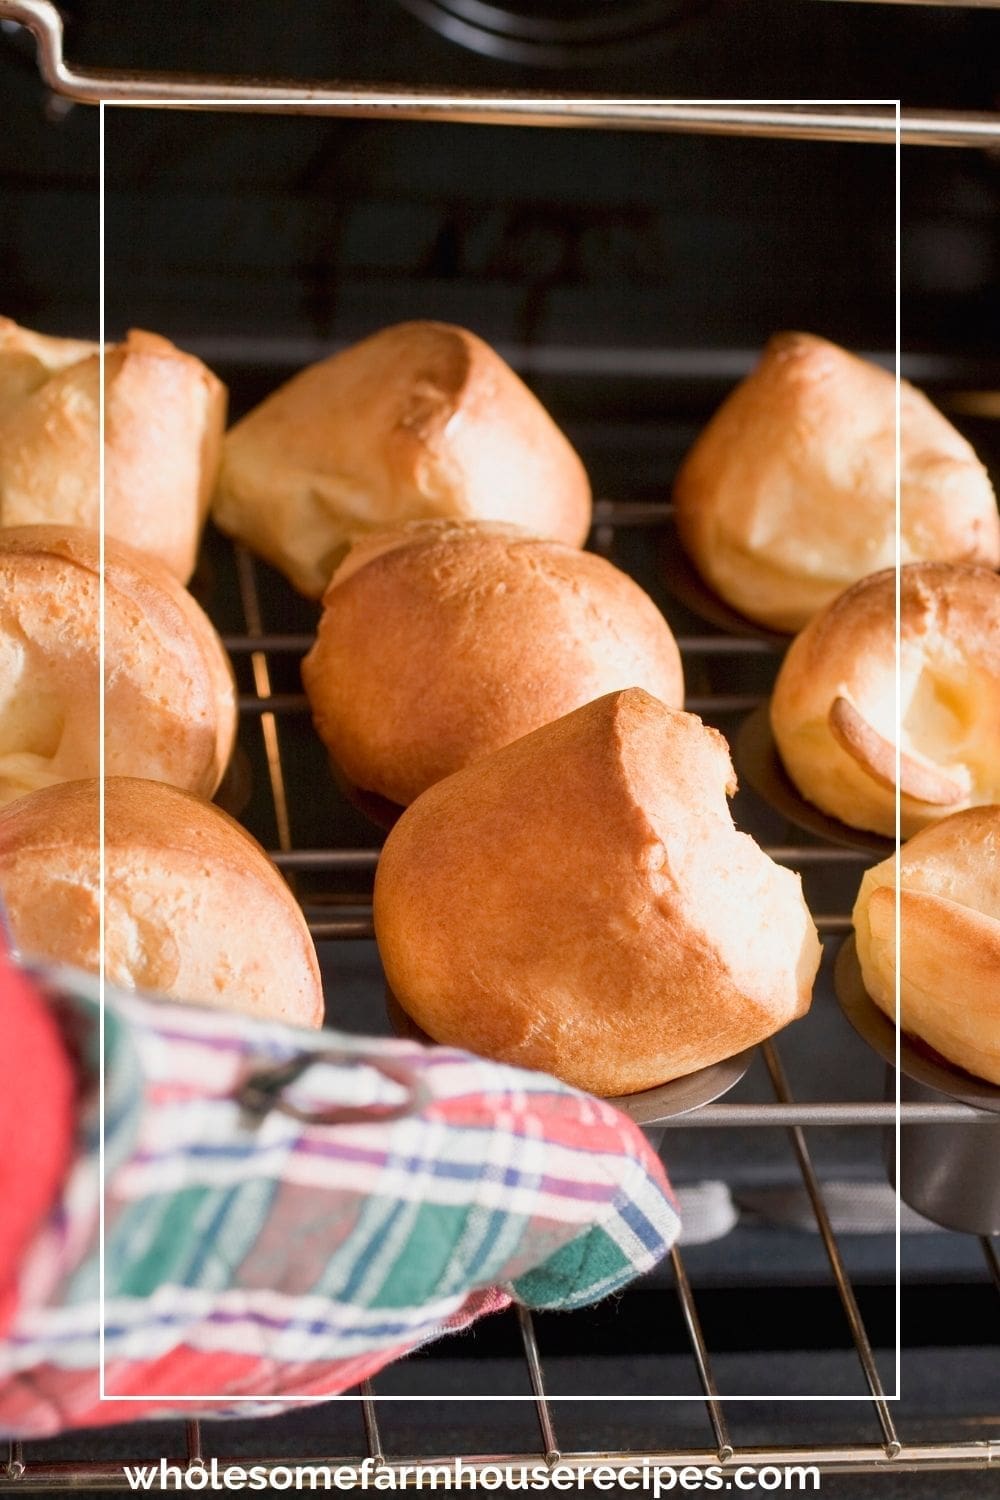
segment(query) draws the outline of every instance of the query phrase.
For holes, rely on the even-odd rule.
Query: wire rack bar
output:
[[[185,1436],[186,1454],[188,1466],[195,1465],[200,1465],[204,1463],[202,1443],[201,1424],[199,1420],[192,1420],[185,1423]]]
[[[751,637],[739,638],[720,635],[693,636],[680,634],[674,637],[682,653],[694,655],[759,655],[772,654],[779,649],[767,641]],[[231,655],[243,655],[263,651],[274,654],[303,654],[311,648],[315,641],[315,634],[263,634],[222,635],[222,643]]]
[[[671,501],[639,501],[599,499],[593,503],[592,522],[593,527],[605,525],[661,525],[666,520],[673,518],[676,509]]]
[[[322,921],[311,921],[307,924],[314,940],[341,940],[374,939],[374,927],[370,918],[338,918]]]
[[[895,114],[859,106],[819,103],[810,107],[747,103],[732,104],[554,97],[530,94],[429,90],[399,86],[378,89],[366,85],[302,84],[150,73],[144,78],[109,70],[99,73],[83,69],[52,72],[42,67],[43,78],[53,91],[81,103],[95,104],[100,98],[123,106],[212,112],[233,109],[244,112],[462,124],[578,128],[891,145],[896,144]],[[899,119],[902,145],[990,148],[1000,143],[1000,117],[986,112],[905,110]]]
[[[719,1463],[725,1463],[733,1457],[734,1449],[711,1366],[710,1356],[702,1330],[694,1297],[680,1251],[676,1245],[671,1250],[670,1255],[676,1288],[700,1383],[706,1397],[706,1409],[715,1440]]]
[[[379,849],[343,849],[317,848],[313,849],[271,850],[268,855],[279,868],[318,870],[348,869],[352,870],[375,869],[380,853]],[[871,852],[847,847],[833,847],[826,849],[808,845],[764,845],[764,852],[777,862],[792,864],[863,863],[871,860]]]
[[[1000,1256],[997,1248],[998,1236],[989,1237],[985,1236],[980,1239],[989,1272],[997,1291],[1000,1292]]]
[[[309,712],[309,703],[304,693],[283,693],[261,692],[259,688],[254,694],[242,694],[237,698],[240,713],[264,715],[271,719],[277,714]]]
[[[531,340],[499,339],[494,348],[527,383],[542,375],[598,378],[603,381],[655,379],[730,385],[749,374],[760,358],[760,346],[708,347],[616,344],[548,343]],[[204,332],[193,329],[184,333],[184,348],[212,366],[224,364],[237,369],[258,371],[265,366],[290,373],[348,347],[349,340],[332,335]],[[988,388],[999,368],[996,355],[901,351],[901,374],[909,380],[949,387],[937,390],[934,399],[968,415],[997,415],[999,395]],[[669,515],[668,502],[636,502],[599,496],[594,503],[597,520],[606,520],[605,507],[652,504]],[[873,347],[855,350],[856,354],[893,372],[895,365],[895,350]],[[111,326],[111,336],[125,337],[125,323]],[[688,433],[693,439],[696,428],[691,422]],[[968,389],[952,389],[956,385],[967,385]]]
[[[811,845],[769,845],[762,846],[769,857],[777,862],[799,865],[810,864],[870,863],[872,859],[872,852],[856,848],[831,846],[827,848]]]
[[[272,654],[303,654],[311,648],[315,641],[315,634],[280,634],[252,633],[245,635],[223,635],[221,639],[226,651],[231,655],[241,655],[262,651]]]
[[[779,1105],[734,1102],[702,1106],[695,1117],[682,1116],[662,1122],[664,1126],[705,1128],[744,1127],[882,1127],[892,1126],[895,1121],[895,1104],[891,1101],[842,1101],[831,1103],[803,1103],[798,1101]],[[900,1116],[903,1125],[941,1124],[969,1124],[986,1129],[1000,1130],[994,1115],[956,1102],[921,1102],[901,1101]]]
[[[261,690],[260,685],[254,694],[241,694],[238,698],[239,711],[249,715],[260,714],[269,718],[280,714],[309,712],[309,701],[304,693],[276,693]],[[685,705],[689,712],[701,715],[747,713],[759,706],[765,700],[761,694],[720,694],[710,695],[689,695],[685,700]]]
[[[822,1473],[904,1473],[995,1470],[1000,1467],[1000,1442],[987,1439],[946,1443],[900,1444],[897,1453],[889,1457],[883,1445],[865,1444],[818,1447],[741,1447],[729,1465],[750,1464],[760,1468],[772,1465],[798,1465],[816,1467]],[[70,1488],[83,1491],[125,1491],[130,1488],[121,1464],[102,1462],[63,1462],[55,1463],[31,1463],[17,1480],[0,1475],[0,1488],[23,1493]],[[651,1466],[713,1468],[721,1462],[714,1448],[649,1451],[641,1453],[623,1450],[561,1453],[559,1463],[574,1472],[600,1464],[619,1469],[634,1465],[640,1458]],[[324,1464],[332,1468],[358,1463],[358,1453],[324,1456],[253,1457],[253,1463],[269,1471],[277,1467]],[[398,1488],[413,1487],[412,1476],[404,1480],[400,1470],[418,1465],[429,1467],[453,1464],[454,1454],[408,1456],[380,1462],[379,1468],[392,1474]],[[537,1452],[461,1456],[464,1469],[478,1472],[499,1463],[530,1467],[537,1462]],[[219,1458],[220,1468],[230,1460]]]
[[[870,1390],[888,1458],[897,1458],[901,1448],[871,1347],[850,1280],[846,1272],[820,1185],[801,1125],[791,1125],[788,1132],[835,1281],[838,1293],[846,1314],[866,1382]],[[777,1101],[784,1105],[793,1103],[793,1099],[776,1044],[771,1040],[763,1044],[762,1051]]]
[[[371,1381],[366,1379],[360,1387],[362,1415],[366,1442],[369,1454],[377,1467],[385,1467],[386,1461],[377,1416],[375,1391]]]
[[[352,850],[317,849],[311,850],[270,851],[270,858],[279,868],[304,870],[347,869],[374,869],[377,864],[380,851],[376,849]]]
[[[52,92],[79,103],[95,104],[101,101],[147,107],[192,109],[235,108],[242,111],[485,124],[613,129],[891,144],[897,139],[895,109],[882,105],[821,101],[800,105],[769,101],[691,101],[558,97],[526,93],[368,86],[245,78],[240,79],[80,68],[66,60],[61,16],[51,0],[0,0],[0,16],[27,28],[36,39],[39,73]],[[901,139],[906,145],[989,146],[1000,144],[1000,116],[983,112],[906,110],[901,115]]]
[[[287,795],[278,734],[278,727],[273,706],[276,696],[272,693],[269,664],[266,653],[259,649],[253,652],[251,660],[256,692],[255,711],[261,712],[261,726],[271,788],[279,846],[285,852],[291,851],[292,839]],[[242,605],[250,634],[263,635],[263,622],[254,560],[245,547],[237,546],[235,550],[238,583]]]
[[[374,938],[374,927],[370,917],[339,917],[308,921],[309,930],[315,941],[340,941]],[[844,914],[820,914],[813,917],[819,933],[832,935],[851,931],[851,918]],[[358,901],[358,907],[368,906],[367,901]]]
[[[528,1370],[529,1379],[533,1393],[545,1460],[550,1465],[559,1461],[560,1454],[552,1417],[548,1402],[534,1324],[530,1311],[519,1304],[516,1309],[517,1319]]]
[[[357,930],[356,921],[371,921],[372,899],[371,884],[366,884],[365,888],[352,891],[319,893],[303,897],[303,904],[314,937],[333,941],[370,936],[370,932]],[[850,932],[852,924],[849,916],[842,913],[820,913],[814,920],[821,934],[831,937]],[[289,874],[290,880],[296,871],[321,868],[292,859],[278,862]],[[360,875],[362,867],[351,862],[338,868],[356,870]],[[332,908],[342,913],[336,916],[327,915]]]

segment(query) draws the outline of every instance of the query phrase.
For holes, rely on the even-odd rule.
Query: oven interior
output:
[[[768,696],[781,650],[705,618],[673,567],[670,478],[697,431],[774,330],[805,327],[892,364],[895,339],[895,159],[886,146],[719,136],[132,110],[106,111],[106,332],[113,339],[129,326],[150,327],[205,358],[229,385],[234,419],[300,366],[387,323],[423,316],[466,324],[495,344],[540,395],[586,461],[598,501],[590,544],[638,579],[664,611],[682,647],[690,706],[735,742],[741,721]],[[158,1423],[12,1447],[0,1488],[121,1487],[123,1460],[171,1457],[325,1458],[649,1453],[708,1464],[720,1454],[758,1461],[816,1455],[835,1494],[871,1493],[859,1471],[908,1474],[905,1495],[976,1493],[1000,1454],[997,1242],[938,1229],[904,1212],[901,1240],[902,1399],[896,1402],[893,1202],[882,1157],[884,1067],[840,1015],[829,977],[867,857],[801,832],[740,779],[736,819],[779,859],[800,870],[826,953],[811,1014],[758,1054],[746,1078],[719,1105],[666,1126],[661,1152],[686,1207],[687,1236],[670,1262],[613,1303],[570,1315],[500,1316],[388,1369],[357,1397],[260,1423]],[[766,3],[755,27],[732,5],[650,6],[644,46],[604,45],[560,63],[484,54],[441,29],[455,6],[375,0],[367,7],[314,7],[291,29],[276,6],[231,7],[176,4],[168,32],[124,6],[67,5],[68,37],[80,62],[139,67],[268,72],[522,87],[677,91],[722,97],[796,77],[831,97],[830,78],[852,78],[851,96],[906,96],[939,107],[990,108],[989,17],[974,9],[943,13],[931,8]],[[390,1033],[371,925],[371,883],[382,833],[336,789],[305,709],[298,669],[317,615],[278,575],[210,530],[193,587],[224,635],[242,692],[239,754],[223,795],[281,865],[306,910],[322,959],[331,1024],[369,1034]],[[912,147],[902,153],[902,370],[934,395],[1000,479],[996,410],[1000,154]],[[28,48],[0,36],[0,72],[9,125],[0,135],[5,313],[51,332],[95,334],[98,278],[97,113],[44,94]],[[583,22],[585,7],[548,5],[549,19]]]

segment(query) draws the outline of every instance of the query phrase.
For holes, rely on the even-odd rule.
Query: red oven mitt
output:
[[[488,1063],[455,1050],[313,1032],[108,990],[105,1012],[105,1217],[104,1400],[99,1395],[99,1174],[97,1092],[99,1017],[96,980],[72,970],[38,972],[35,989],[7,965],[0,969],[0,1011],[5,1069],[17,1088],[5,1094],[2,1200],[18,1209],[3,1221],[5,1326],[0,1337],[0,1434],[23,1437],[165,1414],[247,1415],[285,1409],[271,1398],[318,1399],[346,1390],[415,1346],[514,1299],[533,1307],[574,1307],[602,1298],[656,1264],[679,1230],[674,1201],[659,1162],[636,1126],[611,1107],[541,1075]]]
[[[36,987],[13,966],[0,946],[0,1066],[4,1075],[0,1084],[0,1338],[10,1321],[14,1310],[13,1274],[25,1249],[51,1207],[70,1163],[74,1130],[75,1072],[60,1031]]]

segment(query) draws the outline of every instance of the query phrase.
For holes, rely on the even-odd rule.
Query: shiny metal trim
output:
[[[789,1125],[788,1134],[831,1269],[882,1434],[886,1456],[891,1461],[899,1456],[901,1445],[851,1281],[845,1266],[826,1206],[821,1183],[814,1166],[802,1126]],[[776,1042],[773,1038],[763,1043],[761,1049],[777,1103],[783,1107],[795,1104]]]
[[[896,1456],[889,1456],[881,1444],[832,1445],[828,1447],[738,1448],[724,1466],[732,1470],[742,1464],[815,1466],[823,1473],[917,1472],[1000,1469],[1000,1441],[985,1440],[900,1445]],[[21,1478],[9,1479],[0,1472],[0,1491],[7,1489],[23,1493],[70,1488],[84,1491],[129,1490],[122,1464],[78,1461],[27,1464]],[[652,1466],[710,1468],[719,1465],[719,1454],[713,1449],[642,1452],[623,1450],[562,1453],[558,1462],[574,1473],[585,1466],[605,1465],[615,1469],[633,1467],[640,1461]],[[379,1467],[394,1474],[396,1488],[413,1487],[412,1475],[415,1464],[428,1468],[454,1464],[454,1455],[418,1455],[384,1460]],[[476,1472],[502,1464],[530,1467],[538,1461],[536,1453],[462,1455],[463,1469]],[[265,1470],[280,1466],[283,1470],[296,1464],[339,1466],[358,1463],[358,1455],[312,1456],[252,1459]],[[410,1476],[401,1476],[402,1468],[409,1468]]]
[[[531,1311],[522,1305],[517,1305],[516,1314],[534,1399],[545,1461],[550,1466],[560,1461],[560,1452],[546,1392],[542,1365]]]
[[[703,1333],[694,1296],[679,1248],[676,1244],[671,1248],[670,1257],[677,1292],[700,1383],[706,1399],[706,1410],[713,1433],[719,1463],[723,1465],[732,1459],[735,1451],[712,1367],[710,1354]]]
[[[873,104],[823,100],[798,105],[780,101],[674,101],[554,96],[517,92],[436,89],[183,75],[77,68],[65,58],[61,15],[49,0],[0,0],[0,17],[26,27],[37,40],[39,74],[54,93],[79,103],[198,110],[236,109],[240,111],[483,124],[616,129],[893,144],[897,133],[894,101]],[[1000,146],[1000,115],[985,112],[904,110],[901,121],[901,141],[906,145]]]

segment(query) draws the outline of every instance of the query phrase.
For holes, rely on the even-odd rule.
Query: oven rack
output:
[[[521,1307],[502,1315],[515,1320],[540,1435],[535,1451],[499,1453],[485,1444],[479,1456],[461,1455],[464,1467],[478,1470],[498,1464],[562,1463],[574,1470],[597,1461],[618,1469],[642,1459],[652,1464],[697,1467],[808,1463],[827,1473],[985,1470],[1000,1466],[1000,1432],[942,1442],[908,1441],[894,1414],[833,1225],[806,1134],[810,1126],[849,1128],[891,1124],[894,1106],[882,1102],[832,1100],[809,1104],[796,1099],[777,1043],[772,1039],[760,1048],[774,1101],[762,1104],[716,1103],[672,1122],[665,1128],[776,1127],[786,1132],[857,1357],[871,1415],[870,1439],[852,1444],[747,1446],[734,1441],[682,1251],[674,1246],[669,1263],[698,1384],[689,1399],[702,1399],[707,1427],[705,1445],[671,1450],[562,1451],[559,1440],[558,1396],[549,1395],[533,1317]],[[281,743],[283,719],[304,709],[302,696],[272,691],[274,662],[303,654],[313,639],[306,633],[276,634],[265,629],[259,565],[245,548],[236,545],[232,553],[244,628],[222,636],[229,651],[251,668],[254,692],[241,695],[241,737],[259,734],[278,843],[271,856],[294,881],[296,872],[346,871],[370,878],[378,859],[378,848],[300,848],[293,843],[289,813],[293,790]],[[0,1468],[0,1489],[17,1493],[49,1489],[126,1490],[124,1464],[99,1460],[35,1461],[19,1443],[10,1443],[5,1468]],[[355,1450],[337,1455],[240,1459],[265,1465],[356,1464],[366,1457],[396,1474],[404,1467],[454,1462],[455,1455],[403,1455],[390,1452],[379,1428],[377,1378],[358,1389],[360,1419]],[[595,507],[594,548],[607,555],[619,529],[661,526],[670,519],[671,506],[657,503],[600,501]],[[686,664],[692,657],[777,655],[768,641],[678,630],[677,639]],[[794,867],[862,865],[871,854],[814,842],[766,845],[772,856]],[[351,914],[309,923],[317,940],[357,941],[373,937],[367,896],[349,896]],[[176,1451],[125,1461],[205,1463],[205,1432],[200,1421],[178,1422]],[[957,1104],[903,1104],[902,1119],[909,1122],[965,1120],[977,1113]],[[1000,1295],[1000,1236],[980,1239],[986,1274]],[[702,703],[703,713],[743,711],[741,696],[708,694]],[[833,911],[818,914],[820,933],[835,938],[850,927],[846,913]],[[224,1462],[224,1427],[210,1446]],[[989,1416],[972,1419],[988,1432]],[[266,1427],[259,1444],[266,1449]]]
[[[815,1450],[820,1468],[944,1468],[956,1461],[975,1467],[1000,1463],[1000,1441],[947,1444],[949,1458],[941,1446],[911,1445],[904,1453],[847,1270],[835,1236],[803,1128],[808,1125],[846,1127],[893,1123],[895,1106],[887,1102],[843,1101],[803,1104],[795,1099],[774,1038],[761,1047],[775,1101],[767,1104],[715,1103],[656,1128],[781,1127],[787,1132],[818,1228],[870,1397],[879,1440],[871,1449]],[[345,850],[297,849],[292,846],[287,816],[288,784],[280,747],[279,723],[284,714],[309,712],[305,695],[272,692],[269,653],[303,653],[313,643],[310,635],[268,635],[264,628],[256,562],[244,548],[236,547],[236,566],[247,633],[224,638],[233,655],[250,654],[255,691],[240,698],[241,714],[259,717],[280,845],[271,855],[286,871],[332,867],[373,875],[379,849]],[[677,1456],[681,1463],[806,1462],[800,1451],[774,1450],[782,1456],[734,1448],[681,1251],[675,1246],[669,1260],[714,1443],[699,1459],[694,1450]],[[673,520],[673,505],[661,502],[597,500],[591,545],[604,556],[611,553],[617,528],[662,528]],[[537,1412],[542,1455],[551,1463],[560,1455],[531,1313],[515,1310]],[[780,648],[759,638],[677,632],[676,639],[685,664],[694,656],[776,656]],[[817,843],[764,846],[768,853],[793,867],[821,863],[862,865],[872,859],[862,851]],[[309,921],[316,940],[373,939],[370,905],[353,903],[353,915]],[[708,715],[750,712],[763,696],[715,693],[685,696],[688,709]],[[901,1105],[901,1118],[911,1121],[977,1118],[986,1127],[992,1119],[957,1103]],[[378,1427],[372,1383],[361,1393],[368,1455],[386,1464]],[[821,937],[837,936],[852,929],[847,912],[813,913]],[[1000,1258],[994,1238],[981,1238],[986,1268],[1000,1294]],[[610,1460],[621,1465],[635,1460],[635,1452],[621,1452]],[[651,1462],[674,1462],[666,1458],[640,1454]],[[577,1454],[570,1460],[578,1465],[593,1459]]]
[[[825,1473],[907,1473],[989,1469],[1000,1465],[1000,1435],[940,1442],[908,1441],[895,1418],[832,1223],[806,1135],[807,1126],[883,1126],[893,1119],[893,1105],[868,1101],[797,1102],[776,1041],[761,1047],[774,1099],[768,1104],[714,1104],[668,1125],[696,1129],[733,1125],[782,1128],[788,1135],[856,1354],[871,1410],[871,1440],[849,1444],[748,1446],[734,1442],[682,1253],[676,1246],[669,1256],[673,1279],[707,1423],[706,1444],[675,1450],[562,1451],[559,1440],[558,1398],[549,1395],[532,1314],[520,1307],[504,1315],[515,1320],[538,1427],[539,1445],[535,1451],[462,1455],[463,1466],[477,1471],[500,1464],[560,1463],[573,1470],[598,1462],[618,1470],[639,1460],[674,1467],[812,1464]],[[292,844],[288,814],[289,780],[281,750],[281,718],[303,710],[298,695],[277,695],[271,690],[271,657],[302,653],[312,641],[308,634],[268,634],[264,627],[256,561],[242,547],[235,548],[235,563],[246,629],[223,637],[234,656],[249,656],[256,691],[241,698],[241,733],[261,733],[279,845],[271,855],[287,873],[336,869],[371,875],[377,862],[378,849],[295,848]],[[124,1464],[98,1460],[34,1461],[20,1443],[10,1443],[0,1486],[14,1493],[54,1489],[125,1490]],[[356,1464],[366,1457],[396,1475],[405,1466],[454,1463],[454,1455],[401,1455],[388,1452],[380,1428],[376,1382],[366,1382],[357,1393],[360,1415],[356,1448],[326,1457],[240,1458],[268,1468],[298,1464]],[[617,527],[661,523],[670,513],[666,505],[600,503],[596,541],[608,552]],[[772,856],[792,865],[864,863],[863,852],[814,844],[767,846]],[[678,633],[682,655],[775,652],[773,647],[759,640]],[[206,1463],[203,1425],[196,1421],[178,1422],[175,1452],[139,1456],[138,1462],[158,1462],[161,1456],[193,1466]],[[309,923],[317,939],[349,941],[372,937],[369,914]],[[968,1119],[974,1112],[956,1104],[903,1105],[904,1121]],[[1000,1295],[1000,1261],[996,1237],[981,1240],[986,1271]],[[850,925],[845,914],[833,912],[819,915],[820,930],[834,936]],[[210,1444],[224,1462],[224,1432]],[[719,711],[720,697],[707,697],[704,708]]]
[[[673,101],[557,96],[518,92],[291,81],[100,70],[74,66],[65,56],[62,17],[52,0],[0,0],[0,18],[28,29],[36,40],[39,74],[53,94],[70,102],[189,109],[234,108],[241,111],[488,124],[660,131],[894,144],[897,130],[895,101],[808,101]],[[900,112],[900,137],[902,144],[962,147],[1000,146],[1000,114],[983,112],[905,108]],[[972,5],[987,6],[1000,0],[968,0]],[[955,0],[915,0],[923,4],[951,3]]]
[[[776,1040],[772,1039],[761,1048],[774,1098],[773,1104],[714,1104],[670,1123],[674,1126],[778,1125],[787,1131],[849,1327],[871,1401],[880,1441],[861,1462],[940,1466],[941,1452],[922,1455],[915,1445],[906,1458],[875,1362],[874,1355],[830,1220],[804,1130],[805,1124],[864,1125],[892,1122],[893,1105],[860,1101],[801,1104],[794,1097]],[[269,641],[298,654],[310,646],[311,636],[269,636],[264,626],[258,567],[250,552],[239,546],[235,549],[238,584],[246,627],[245,635],[228,637],[227,644],[250,655],[255,691],[240,698],[243,716],[259,717],[279,843],[273,857],[290,873],[307,865],[328,869],[331,858],[341,867],[373,874],[379,849],[352,851],[295,849],[288,820],[289,780],[281,753],[280,724],[283,714],[309,711],[305,696],[272,692]],[[713,1438],[705,1463],[746,1461],[733,1447],[682,1253],[675,1247],[671,1254],[672,1271]],[[599,500],[595,505],[591,546],[608,556],[619,528],[664,528],[673,518],[673,505],[660,502]],[[516,1315],[537,1411],[543,1456],[551,1462],[559,1454],[555,1420],[546,1393],[543,1370],[531,1314],[519,1308]],[[682,659],[725,654],[778,656],[774,644],[752,637],[677,632]],[[872,858],[861,851],[813,843],[805,845],[765,845],[769,853],[789,864],[863,864]],[[317,940],[372,939],[370,908],[361,914],[309,922]],[[710,715],[748,712],[761,701],[761,696],[711,692],[703,697],[685,696],[690,710]],[[386,1461],[379,1433],[372,1383],[362,1394],[365,1432],[370,1456]],[[974,1466],[1000,1462],[1000,1433],[996,1442],[954,1444]],[[983,1113],[946,1103],[906,1106],[906,1118],[916,1120],[920,1110],[930,1110],[928,1118],[942,1120],[956,1111],[962,1120]],[[842,911],[814,915],[822,937],[850,931],[850,917]],[[1000,1294],[1000,1259],[994,1239],[982,1237],[985,1265]],[[617,1456],[621,1464],[635,1458],[628,1453]],[[753,1462],[773,1462],[754,1453]]]
[[[342,898],[351,915],[306,918],[314,941],[374,940],[370,886],[379,857],[379,848],[293,848],[288,816],[288,779],[280,751],[279,722],[285,715],[310,712],[306,694],[272,692],[270,656],[304,655],[315,639],[310,633],[268,633],[264,628],[255,561],[245,548],[236,547],[236,562],[247,633],[222,635],[230,656],[251,658],[255,691],[238,696],[241,716],[260,719],[280,846],[268,852],[275,864],[293,878],[296,871],[339,871],[358,875],[367,887],[361,895]],[[893,1125],[897,1109],[892,1101],[848,1100],[802,1103],[788,1098],[771,1104],[723,1102],[701,1107],[694,1116],[680,1116],[664,1122],[662,1128],[684,1128],[696,1123],[699,1128],[824,1126],[861,1127]],[[674,507],[668,502],[596,500],[594,504],[593,550],[609,554],[618,527],[663,527],[673,519]],[[777,657],[781,648],[758,637],[676,632],[681,659],[720,655]],[[866,851],[816,842],[809,844],[761,844],[770,858],[796,869],[820,865],[861,865],[875,861]],[[956,1101],[904,1102],[899,1105],[901,1121],[912,1124],[974,1123],[989,1127],[992,1117]],[[702,715],[750,712],[766,699],[763,694],[685,694],[685,708]],[[821,938],[845,935],[853,929],[849,913],[841,911],[812,912]]]

